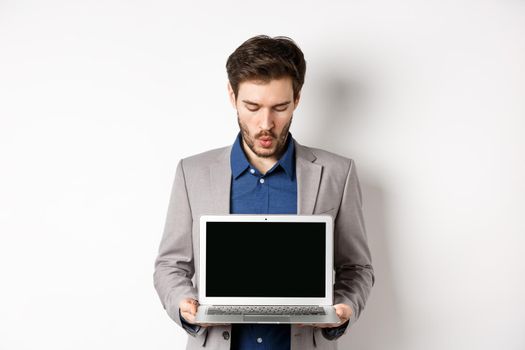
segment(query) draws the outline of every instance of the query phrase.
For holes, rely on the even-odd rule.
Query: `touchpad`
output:
[[[290,322],[290,317],[288,316],[266,315],[244,315],[243,318],[245,322],[251,322],[256,323],[260,322],[269,323],[286,323]]]

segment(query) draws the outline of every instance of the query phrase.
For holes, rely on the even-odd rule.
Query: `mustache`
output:
[[[269,131],[263,131],[255,135],[255,138],[268,137],[276,138],[276,136],[273,132]]]

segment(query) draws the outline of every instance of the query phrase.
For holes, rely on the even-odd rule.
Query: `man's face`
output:
[[[230,98],[233,106],[237,109],[238,121],[241,130],[245,150],[253,156],[264,158],[273,158],[278,159],[282,154],[292,119],[293,113],[299,102],[299,96],[294,100],[292,82],[291,78],[287,77],[279,79],[275,79],[268,82],[254,81],[247,81],[240,83],[237,99],[228,83]]]

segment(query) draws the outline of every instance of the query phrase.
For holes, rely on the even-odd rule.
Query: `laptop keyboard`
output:
[[[209,315],[325,315],[323,307],[315,306],[209,306],[207,313]]]

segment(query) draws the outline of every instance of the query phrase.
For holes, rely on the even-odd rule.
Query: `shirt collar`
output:
[[[289,132],[286,142],[284,154],[281,157],[278,162],[284,170],[292,181],[294,177],[295,161],[294,163],[295,157],[295,150],[294,141],[291,133]]]
[[[242,139],[241,133],[239,132],[233,145],[231,152],[231,157],[230,159],[232,174],[235,179],[243,173],[250,165],[245,155],[241,145]]]
[[[234,179],[237,179],[245,170],[251,166],[247,159],[242,147],[242,134],[239,132],[232,147],[230,160],[232,173]],[[268,172],[270,173],[279,165],[281,166],[289,177],[293,180],[295,167],[294,165],[295,149],[294,141],[291,133],[289,132],[286,142],[285,149],[286,149],[276,165]]]

